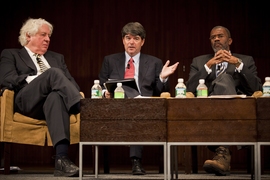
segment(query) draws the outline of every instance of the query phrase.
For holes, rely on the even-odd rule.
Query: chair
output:
[[[52,141],[48,129],[47,125],[45,120],[37,120],[23,115],[17,112],[14,112],[14,91],[6,89],[0,98],[0,104],[1,102],[0,111],[1,111],[0,115],[1,119],[0,124],[0,142],[4,143],[4,174],[10,174],[10,163],[11,143],[15,143],[22,144],[43,146],[47,143],[48,146],[52,146]],[[80,139],[80,114],[75,115],[70,115],[70,143],[73,144],[79,143]],[[84,95],[81,91],[81,94],[84,98]]]

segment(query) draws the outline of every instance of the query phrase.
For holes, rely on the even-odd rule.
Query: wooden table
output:
[[[166,99],[160,98],[125,99],[91,99],[88,98],[81,100],[81,115],[80,146],[80,180],[82,177],[82,169],[83,145],[96,145],[95,152],[95,176],[97,179],[98,173],[98,148],[99,145],[162,145],[164,150],[164,179],[166,179],[167,160],[166,159],[166,137],[167,133],[166,122]]]
[[[95,145],[96,156],[95,157],[95,174],[97,178],[97,173],[98,146],[103,145],[161,145],[164,149],[164,179],[171,179],[177,172],[172,173],[171,170],[174,158],[171,162],[171,150],[178,146],[188,146],[225,145],[247,145],[253,147],[252,159],[255,175],[255,179],[260,179],[261,172],[260,171],[260,145],[270,145],[270,136],[269,132],[270,128],[270,98],[249,98],[189,98],[181,99],[171,98],[167,99],[159,98],[127,99],[89,99],[87,98],[82,100],[80,146],[80,180],[82,176],[82,169],[83,145]]]
[[[171,147],[180,145],[184,146],[201,145],[250,145],[254,146],[254,157],[255,173],[257,176],[257,142],[256,113],[256,98],[223,99],[217,98],[195,98],[177,99],[173,98],[167,100],[167,128],[168,136],[167,134],[168,172],[168,176],[172,176],[170,170],[172,165],[170,161],[171,157]],[[169,177],[170,179],[175,177]]]
[[[268,97],[260,97],[262,98],[258,98],[256,102],[257,102],[257,124],[258,140],[257,138],[258,146],[258,179],[261,179],[261,146],[264,145],[270,145],[270,98]]]

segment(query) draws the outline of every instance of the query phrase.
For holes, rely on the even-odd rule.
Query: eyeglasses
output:
[[[222,38],[226,36],[223,34],[217,34],[219,35],[214,35],[210,36],[210,38],[208,39],[213,40],[217,38],[221,39]]]

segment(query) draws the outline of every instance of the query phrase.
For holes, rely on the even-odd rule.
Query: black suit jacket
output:
[[[15,90],[15,94],[17,92],[27,84],[25,80],[27,76],[35,75],[37,74],[37,70],[35,65],[32,60],[25,48],[21,48],[23,49],[4,49],[1,54],[0,67],[0,81],[1,89],[2,89],[6,88]],[[51,67],[55,67],[61,69],[64,73],[65,75],[77,88],[79,91],[79,86],[71,75],[68,70],[63,55],[55,52],[49,51],[47,51],[44,55],[44,56],[50,65]]]
[[[161,82],[159,76],[161,71],[163,67],[163,64],[161,60],[153,56],[144,54],[141,53],[140,56],[139,65],[138,86],[141,92],[142,97],[143,96],[160,96],[161,92],[169,91],[169,84],[168,80],[166,83]],[[106,56],[104,58],[103,62],[102,67],[99,74],[100,83],[103,87],[104,89],[103,83],[104,83],[109,79],[124,79],[125,69],[125,53],[123,52],[124,53],[119,53]]]
[[[234,65],[230,64],[228,64],[228,66],[226,70],[226,73],[232,75],[233,79],[234,79],[235,83],[236,90],[238,94],[245,94],[249,96],[253,94],[255,91],[262,90],[262,86],[260,78],[257,75],[257,68],[255,65],[254,59],[250,56],[239,54],[234,54],[232,55],[242,60],[244,65],[242,70],[239,74],[236,70]],[[206,62],[213,58],[214,54],[207,54],[209,55],[205,55],[199,56],[194,58],[190,67],[189,79],[186,84],[187,86],[187,91],[196,94],[196,89],[199,83],[199,79],[205,79],[205,83],[207,87],[211,90],[212,88],[212,83],[216,78],[216,66],[212,66],[212,73],[208,74],[204,66]],[[207,93],[211,94],[211,92]]]

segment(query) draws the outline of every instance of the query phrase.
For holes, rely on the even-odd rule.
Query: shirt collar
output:
[[[32,57],[37,53],[33,53],[30,49],[25,46],[24,47],[30,56],[31,57]]]
[[[139,53],[132,57],[132,59],[133,59],[135,64],[137,64],[139,62],[140,52]],[[126,63],[130,60],[131,56],[126,52],[125,53],[125,57],[126,57],[125,61]]]
[[[28,53],[31,58],[34,56],[36,56],[36,53],[33,53],[30,49],[25,46],[24,47]],[[40,57],[41,59],[43,55],[40,55]]]

